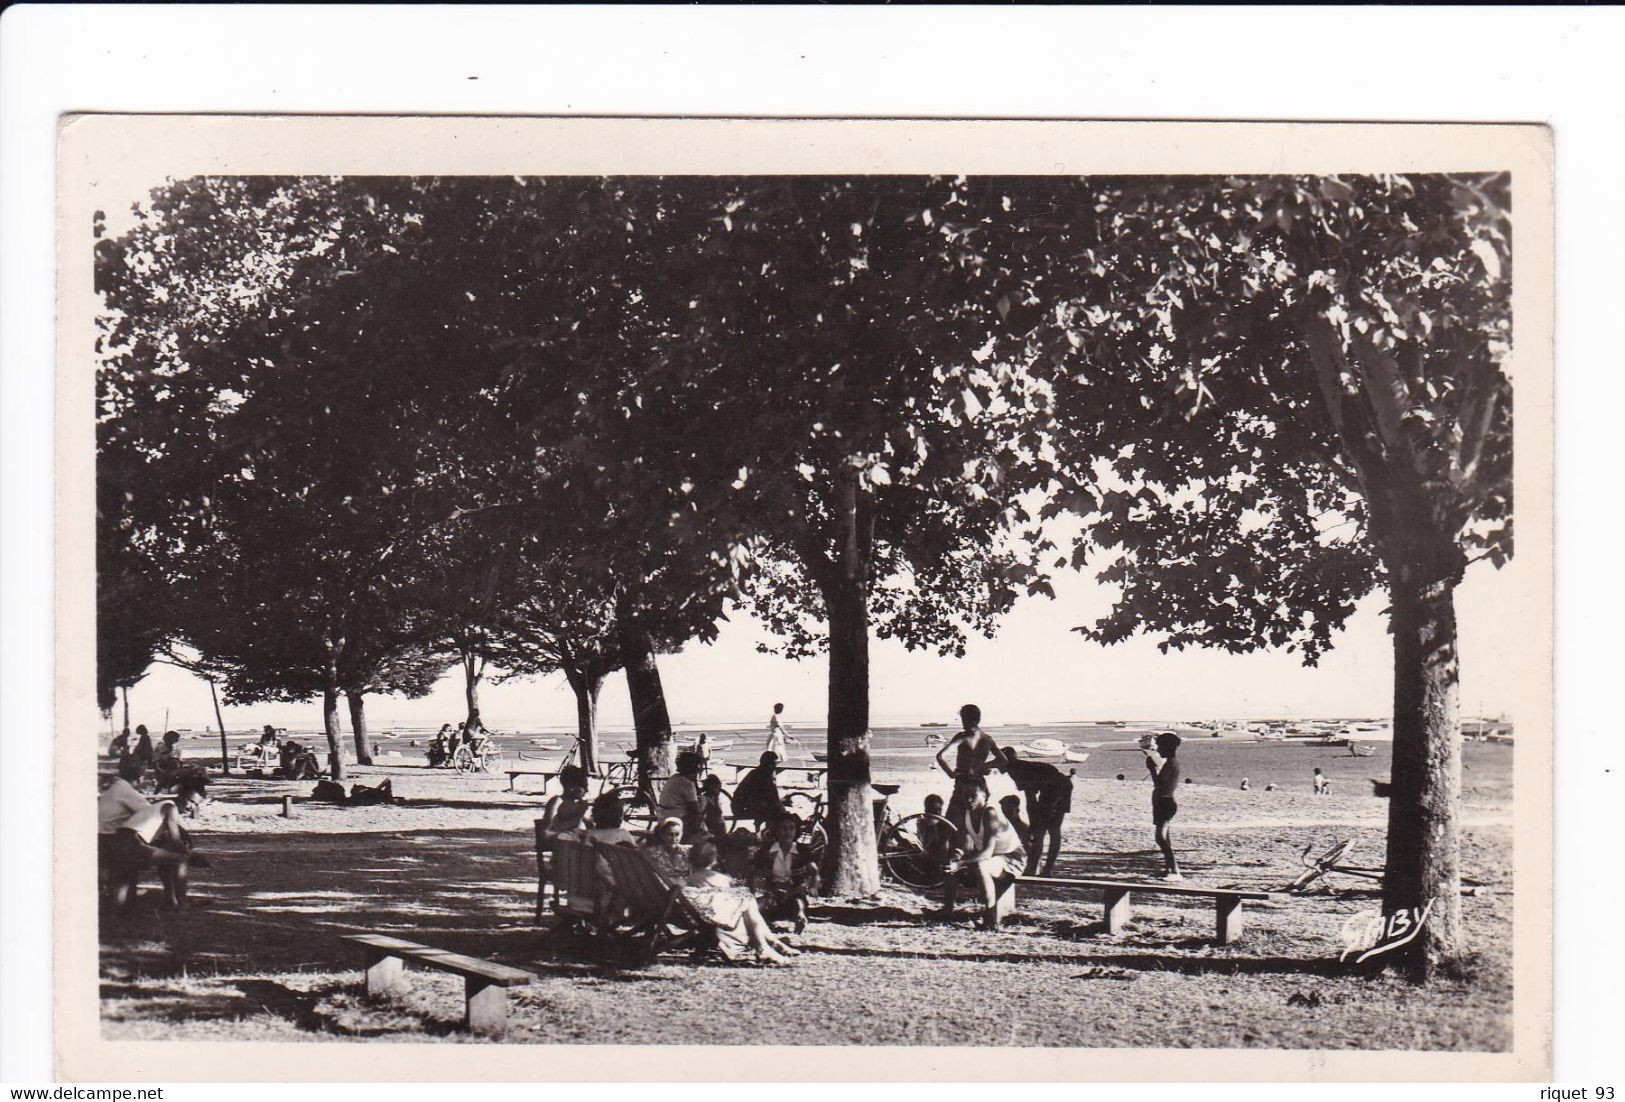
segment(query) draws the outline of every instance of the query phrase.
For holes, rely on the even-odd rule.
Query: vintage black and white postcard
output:
[[[1531,126],[152,116],[84,115],[60,127],[57,1024],[63,1078],[276,1079],[1538,1079],[1550,1066],[1552,875],[1552,157],[1550,132]]]

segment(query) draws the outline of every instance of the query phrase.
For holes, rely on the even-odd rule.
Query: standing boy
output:
[[[1165,869],[1160,878],[1169,881],[1183,881],[1171,843],[1171,822],[1178,811],[1176,797],[1181,778],[1180,767],[1176,756],[1181,740],[1177,734],[1165,732],[1155,736],[1156,753],[1146,753],[1146,765],[1153,781],[1152,811],[1156,842],[1163,856]]]

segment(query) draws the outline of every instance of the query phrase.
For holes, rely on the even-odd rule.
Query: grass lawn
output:
[[[352,810],[301,803],[290,820],[277,816],[282,793],[308,793],[310,783],[223,781],[196,832],[215,867],[198,871],[192,911],[163,912],[150,889],[132,915],[102,917],[102,1031],[110,1039],[489,1042],[461,1031],[462,980],[439,972],[414,972],[411,993],[383,1003],[362,998],[359,960],[338,935],[361,930],[384,932],[536,971],[540,982],[513,991],[509,1043],[1116,1046],[1503,1050],[1510,1044],[1511,795],[1499,784],[1468,795],[1464,808],[1465,870],[1492,887],[1462,901],[1475,950],[1463,975],[1420,990],[1392,977],[1351,974],[1336,962],[1343,922],[1378,901],[1366,882],[1338,878],[1329,890],[1279,903],[1248,904],[1248,933],[1236,946],[1215,946],[1211,903],[1137,896],[1135,922],[1123,936],[1103,933],[1098,896],[1022,890],[1015,923],[995,934],[924,917],[936,901],[890,887],[872,901],[818,901],[792,968],[690,963],[682,956],[640,966],[590,937],[561,938],[545,946],[533,922],[536,869],[531,827],[542,800],[505,792],[500,778],[467,778],[397,765],[357,773],[364,784],[389,775],[403,805]],[[1353,837],[1355,863],[1380,863],[1386,804],[1348,786],[1329,797],[1192,785],[1183,794],[1175,838],[1195,884],[1276,887],[1297,874],[1299,851]],[[1142,877],[1160,866],[1151,844],[1145,784],[1080,777],[1059,875]],[[907,812],[938,784],[923,767],[906,777],[896,805]]]

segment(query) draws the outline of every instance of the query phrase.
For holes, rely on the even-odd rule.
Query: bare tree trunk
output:
[[[123,733],[127,740],[131,733],[130,720],[130,713],[128,693],[128,686],[121,686],[121,691],[123,710]]]
[[[880,889],[869,753],[869,621],[867,603],[868,545],[861,528],[856,471],[847,468],[838,477],[834,514],[835,556],[834,569],[826,573],[822,591],[826,606],[829,635],[828,729],[827,739],[830,852],[825,865],[826,891],[835,896],[868,896]]]
[[[1454,581],[1421,581],[1413,564],[1390,567],[1391,626],[1394,638],[1394,702],[1391,788],[1383,906],[1385,913],[1411,907],[1414,914],[1430,907],[1421,934],[1403,950],[1407,973],[1422,982],[1463,951],[1457,810],[1462,773],[1458,707],[1457,625],[1453,603]]]
[[[566,670],[567,680],[575,695],[577,708],[580,755],[579,764],[590,772],[597,770],[598,746],[596,721],[597,701],[604,679],[602,675]]]
[[[479,686],[482,679],[485,662],[484,658],[471,650],[463,650],[460,655],[465,677],[466,720],[471,724],[477,719],[479,707],[478,696]]]
[[[335,666],[330,664],[328,675],[328,683],[324,690],[323,699],[323,721],[329,752],[329,769],[332,779],[339,781],[344,779],[344,761],[342,752],[340,719],[338,709],[339,690]]]
[[[222,774],[231,775],[229,748],[214,679],[209,676],[208,681],[220,738]]]
[[[346,694],[354,743],[356,750],[356,760],[358,764],[373,765],[370,739],[364,709],[364,694],[359,691],[348,691]]]
[[[323,724],[329,751],[328,759],[330,775],[335,780],[344,780],[344,764],[341,746],[341,731],[338,707],[339,690],[335,687],[329,687],[324,690],[323,707]]]
[[[618,643],[623,659],[633,717],[641,783],[648,786],[652,777],[670,775],[674,770],[674,744],[668,710],[658,669],[653,643],[648,631],[639,624],[627,598],[617,600],[616,623]]]

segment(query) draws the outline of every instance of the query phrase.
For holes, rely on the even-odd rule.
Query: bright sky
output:
[[[1305,669],[1295,655],[1269,651],[1241,656],[1212,651],[1160,652],[1143,637],[1109,649],[1087,641],[1069,629],[1103,612],[1110,595],[1086,576],[1067,573],[1056,578],[1057,599],[1025,599],[1005,618],[995,640],[973,639],[963,659],[908,652],[894,642],[876,640],[871,647],[873,724],[953,721],[960,703],[979,703],[989,724],[1077,719],[1182,719],[1285,715],[1388,717],[1391,707],[1391,648],[1380,594],[1366,601],[1318,668]],[[725,625],[713,646],[694,644],[660,662],[673,720],[696,726],[733,723],[764,724],[773,702],[784,701],[790,724],[822,725],[825,716],[827,664],[821,657],[798,662],[755,652],[755,643],[772,637],[756,622],[743,618]],[[1458,591],[1463,716],[1498,714],[1508,705],[1498,690],[1522,673],[1516,641],[1506,638],[1498,610],[1514,593],[1510,578],[1480,563]],[[493,729],[508,730],[574,725],[574,698],[560,676],[482,687],[482,715]],[[159,665],[131,693],[132,721],[158,729],[168,708],[170,726],[203,729],[214,725],[207,686],[186,672]],[[375,729],[457,722],[463,715],[461,672],[453,669],[429,697],[415,701],[379,697],[368,705]],[[320,701],[303,704],[270,704],[224,710],[229,731],[269,724],[310,731],[320,726]],[[601,725],[622,728],[631,723],[624,679],[617,674],[606,682],[600,701]]]

